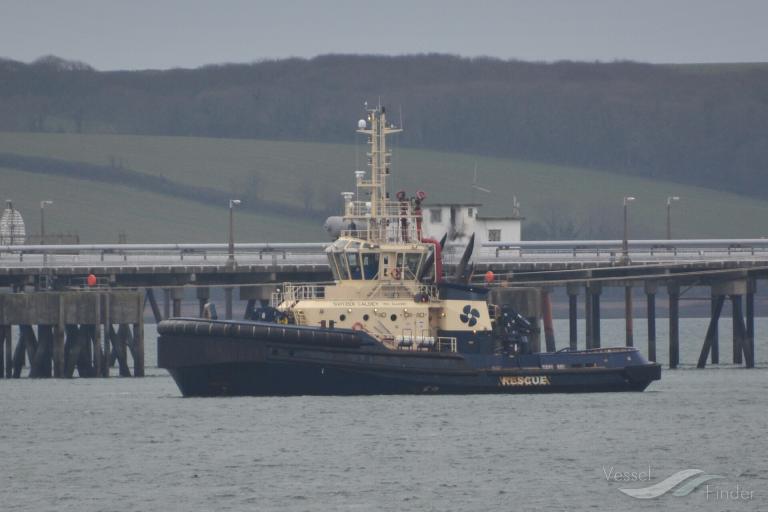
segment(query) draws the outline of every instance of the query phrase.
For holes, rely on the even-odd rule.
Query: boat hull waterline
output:
[[[363,332],[343,329],[325,329],[245,321],[241,322],[192,319],[173,319],[159,324],[158,365],[168,370],[184,396],[256,396],[323,395],[539,393],[565,393],[643,391],[651,382],[660,378],[660,365],[646,362],[635,348],[617,348],[533,354],[511,358],[507,357],[410,350],[388,350]]]

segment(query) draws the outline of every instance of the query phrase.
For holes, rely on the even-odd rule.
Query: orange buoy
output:
[[[491,283],[494,281],[495,277],[494,273],[490,270],[486,272],[485,277],[485,282],[490,284]]]
[[[90,273],[87,277],[86,282],[88,286],[88,287],[92,287],[96,285],[97,283],[97,279],[95,275]]]

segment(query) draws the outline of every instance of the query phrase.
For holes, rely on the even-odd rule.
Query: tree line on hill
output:
[[[392,122],[403,123],[406,131],[398,143],[404,146],[517,158],[607,170],[618,173],[699,185],[764,197],[768,189],[768,65],[665,66],[626,62],[602,63],[538,63],[443,55],[381,56],[328,55],[309,59],[288,59],[242,64],[223,64],[192,69],[98,72],[85,64],[48,56],[30,64],[0,59],[0,131],[64,131],[297,140],[352,143],[353,132],[364,101],[387,104]]]

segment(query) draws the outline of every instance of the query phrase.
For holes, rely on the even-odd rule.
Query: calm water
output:
[[[182,399],[173,381],[158,369],[145,379],[0,381],[0,510],[71,511],[135,510],[371,510],[506,510],[768,510],[767,407],[768,403],[768,321],[758,322],[757,369],[683,369],[667,372],[643,394],[434,397],[334,397]],[[651,500],[636,500],[619,492],[618,487],[646,487],[649,482],[607,482],[604,471],[646,471],[650,464],[653,484],[682,469],[695,468],[726,477],[709,483],[713,493],[708,500],[704,486],[685,497],[667,495]],[[694,364],[706,326],[704,320],[682,320],[683,362]],[[734,490],[736,485],[753,492],[751,500],[715,499],[714,489]],[[605,320],[603,338],[623,341],[623,321]],[[721,332],[721,359],[730,358],[726,321]],[[666,361],[664,323],[659,321],[659,360]],[[557,323],[560,345],[566,338],[566,323]],[[637,345],[645,349],[644,334],[637,332]]]

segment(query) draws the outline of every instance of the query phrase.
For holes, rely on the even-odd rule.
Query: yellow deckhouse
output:
[[[439,246],[434,240],[422,239],[421,214],[411,200],[401,197],[392,201],[387,190],[391,154],[386,147],[386,135],[401,131],[387,123],[385,108],[367,110],[367,118],[359,121],[358,132],[368,136],[368,157],[369,177],[362,171],[356,171],[356,192],[344,193],[345,201],[344,221],[347,229],[326,250],[335,283],[286,284],[273,298],[273,306],[287,314],[296,325],[363,330],[394,349],[456,351],[455,337],[439,335],[458,331],[488,333],[492,327],[485,300],[445,300],[440,298],[436,284],[440,281]]]

